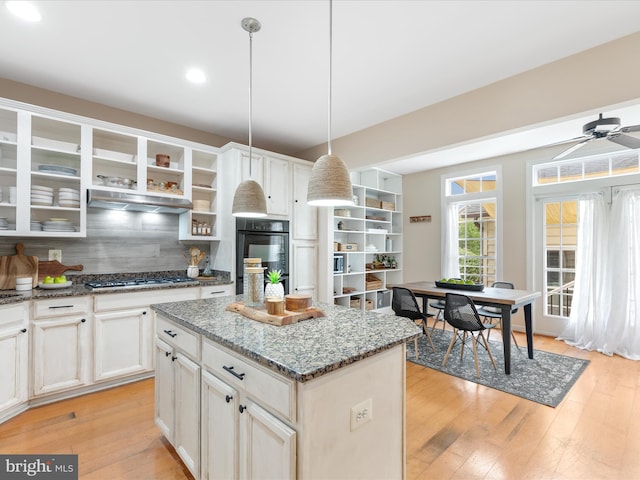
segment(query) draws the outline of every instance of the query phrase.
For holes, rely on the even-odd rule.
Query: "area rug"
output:
[[[476,376],[473,352],[470,341],[465,347],[464,360],[460,360],[460,341],[456,342],[445,367],[441,366],[453,332],[437,329],[431,333],[436,352],[432,351],[426,336],[422,335],[418,340],[418,359],[415,358],[414,341],[407,342],[407,360],[454,376],[555,408],[562,400],[588,365],[590,361],[542,351],[534,350],[534,359],[528,359],[526,347],[512,345],[511,358],[511,375],[504,374],[504,359],[502,342],[491,339],[489,345],[498,369],[494,370],[485,348],[478,347],[478,354],[480,377]]]

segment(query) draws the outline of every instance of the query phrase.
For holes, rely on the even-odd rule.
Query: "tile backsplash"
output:
[[[149,272],[171,270],[186,270],[187,262],[184,255],[192,244],[210,254],[210,242],[178,241],[178,228],[179,216],[174,214],[158,214],[95,209],[89,209],[87,213],[87,237],[80,238],[0,237],[0,255],[15,255],[15,243],[23,243],[25,255],[36,255],[41,260],[48,260],[48,251],[53,248],[62,250],[62,263],[66,265],[84,265],[84,274],[101,273]],[[205,268],[204,260],[200,263],[200,268]]]

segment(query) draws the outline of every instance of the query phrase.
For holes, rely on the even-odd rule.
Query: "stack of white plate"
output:
[[[69,188],[65,188],[61,187],[58,193],[58,205],[61,207],[77,208],[80,207],[80,191]]]
[[[76,230],[75,226],[67,219],[61,218],[50,218],[49,221],[45,221],[43,227],[43,231],[52,232],[75,232]]]
[[[33,231],[42,231],[43,227],[41,222],[39,221],[34,220],[30,222],[30,230]]]
[[[0,217],[0,230],[7,230],[9,229],[9,225],[7,219],[8,218]]]
[[[31,205],[49,206],[53,205],[53,188],[49,187],[36,185],[32,185],[31,190]]]

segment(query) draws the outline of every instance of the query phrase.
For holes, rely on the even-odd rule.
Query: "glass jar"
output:
[[[245,270],[246,283],[245,281],[244,299],[245,305],[251,307],[261,307],[264,301],[264,267],[247,267]]]

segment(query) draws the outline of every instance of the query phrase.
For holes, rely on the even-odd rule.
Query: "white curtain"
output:
[[[458,215],[459,216],[457,204],[449,204],[447,208],[446,223],[443,240],[441,273],[442,277],[449,278],[460,278],[459,259]]]
[[[631,359],[640,359],[640,283],[639,275],[640,269],[640,190],[619,190],[614,195],[610,211],[602,195],[582,196],[579,202],[579,220],[576,257],[576,272],[573,302],[568,326],[559,338],[570,344],[589,350],[596,350],[608,355],[618,354]]]
[[[575,281],[572,305],[568,326],[558,338],[565,340],[571,345],[590,350],[600,350],[605,342],[604,332],[606,323],[602,320],[608,316],[610,297],[606,286],[607,256],[596,253],[608,251],[608,207],[603,195],[599,194],[582,195],[578,202],[578,220]]]
[[[612,246],[610,250],[611,256],[611,306],[606,329],[603,352],[610,354],[616,353],[625,357],[636,360],[640,360],[640,285],[639,277],[640,273],[640,190],[621,190],[614,195],[611,212],[611,236]]]

